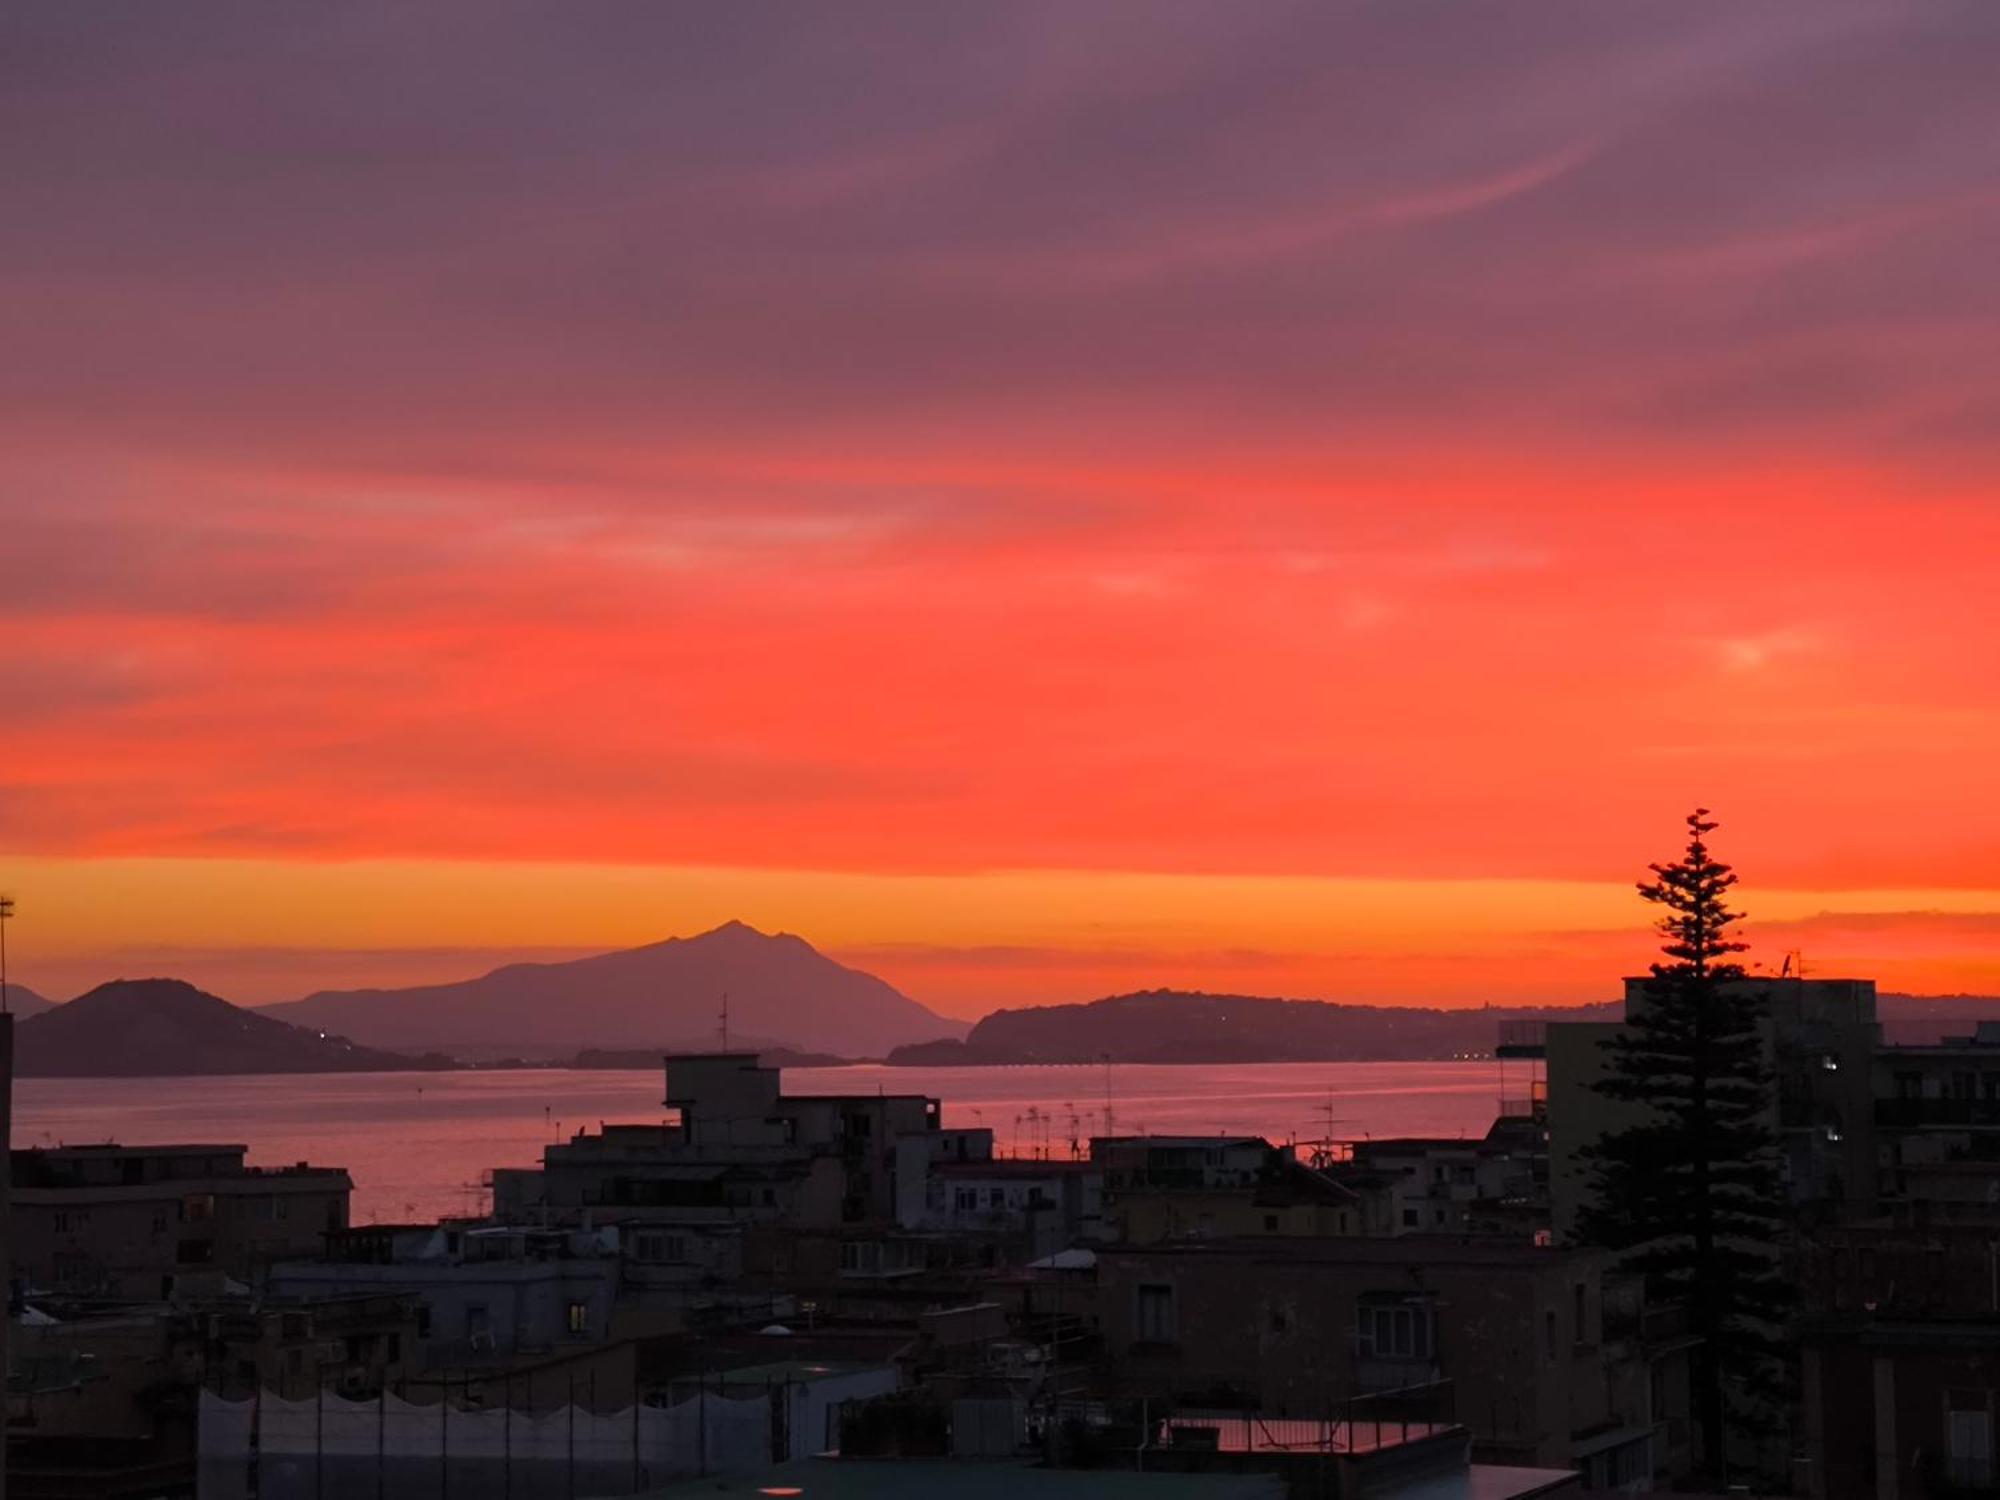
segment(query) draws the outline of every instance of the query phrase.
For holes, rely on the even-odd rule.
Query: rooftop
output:
[[[1514,1266],[1553,1266],[1596,1253],[1588,1250],[1535,1245],[1510,1239],[1487,1239],[1448,1235],[1407,1234],[1394,1237],[1323,1238],[1319,1237],[1198,1238],[1139,1245],[1104,1246],[1098,1253],[1107,1262],[1135,1256],[1252,1260],[1269,1263]]]
[[[1101,1165],[1085,1160],[1016,1158],[994,1158],[984,1160],[961,1162],[953,1161],[935,1162],[930,1169],[934,1175],[948,1177],[1040,1179],[1055,1175],[1082,1174],[1101,1170]]]
[[[722,1368],[710,1373],[708,1379],[731,1385],[763,1385],[800,1384],[871,1370],[892,1368],[884,1364],[850,1360],[817,1360],[801,1358]]]
[[[1181,1446],[1191,1434],[1213,1435],[1209,1442],[1197,1446],[1224,1453],[1365,1453],[1464,1432],[1456,1424],[1415,1421],[1328,1421],[1230,1413],[1222,1416],[1179,1415],[1166,1422],[1164,1444],[1169,1447]]]
[[[162,1144],[103,1142],[82,1144],[62,1144],[51,1147],[15,1147],[15,1151],[32,1151],[44,1156],[82,1158],[128,1156],[178,1157],[236,1154],[246,1155],[249,1148],[241,1143],[172,1143]]]
[[[1091,1145],[1143,1145],[1151,1147],[1190,1148],[1210,1148],[1235,1146],[1271,1149],[1273,1143],[1261,1136],[1210,1134],[1176,1135],[1161,1134],[1095,1136],[1091,1138]]]
[[[736,1476],[690,1480],[650,1492],[661,1500],[693,1500],[697,1497],[740,1497],[745,1500],[787,1495],[803,1500],[932,1500],[944,1494],[955,1500],[1282,1500],[1285,1485],[1277,1475],[1176,1474],[1054,1469],[1003,1461],[955,1462],[949,1460],[820,1458],[796,1461]]]

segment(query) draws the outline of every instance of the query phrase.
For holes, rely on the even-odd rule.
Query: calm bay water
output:
[[[663,1074],[651,1071],[531,1070],[453,1073],[16,1081],[14,1145],[196,1141],[246,1144],[253,1164],[280,1165],[302,1160],[347,1167],[355,1178],[354,1221],[422,1220],[484,1210],[483,1173],[491,1167],[533,1165],[543,1145],[579,1128],[659,1118]],[[1118,1066],[1109,1073],[1110,1103],[1120,1132],[1227,1133],[1306,1138],[1333,1137],[1483,1134],[1494,1114],[1502,1083],[1493,1062],[1384,1062],[1200,1066]],[[799,1094],[898,1092],[938,1095],[947,1125],[988,1126],[1004,1150],[1042,1147],[1066,1155],[1072,1132],[1083,1138],[1102,1131],[1107,1079],[1101,1067],[914,1068],[858,1067],[785,1070],[785,1090]]]

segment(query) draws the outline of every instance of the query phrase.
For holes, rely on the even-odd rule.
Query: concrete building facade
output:
[[[1111,1247],[1100,1252],[1098,1293],[1106,1357],[1122,1390],[1301,1417],[1325,1417],[1349,1397],[1450,1383],[1455,1418],[1473,1434],[1475,1455],[1489,1462],[1567,1465],[1593,1456],[1610,1473],[1651,1476],[1668,1462],[1672,1420],[1685,1416],[1686,1344],[1605,1323],[1604,1258],[1593,1253],[1423,1235],[1373,1239],[1224,1241]]]
[[[540,1168],[498,1170],[493,1174],[496,1217],[578,1223],[585,1217],[685,1221],[779,1222],[811,1227],[896,1219],[907,1182],[899,1142],[941,1136],[939,1100],[921,1095],[797,1096],[782,1093],[780,1069],[761,1065],[756,1053],[670,1055],[665,1061],[665,1119],[658,1124],[609,1125],[546,1148]]]
[[[229,1278],[253,1285],[271,1263],[320,1253],[328,1235],[346,1227],[352,1183],[345,1169],[297,1165],[278,1169],[246,1166],[244,1145],[125,1146],[111,1144],[12,1151],[10,1156],[14,1206],[11,1240],[16,1275],[41,1290],[125,1300],[167,1299],[186,1289]]]
[[[614,1336],[614,1309],[621,1284],[621,1240],[617,1230],[549,1231],[502,1227],[370,1226],[337,1238],[327,1260],[291,1262],[272,1267],[267,1283],[272,1295],[302,1302],[341,1300],[363,1295],[406,1298],[415,1304],[415,1364],[428,1369],[473,1367],[601,1344]]]
[[[1780,1142],[1788,1196],[1805,1218],[1873,1213],[1877,1180],[1872,1069],[1879,1038],[1873,981],[1848,979],[1748,979],[1741,985],[1762,995],[1768,1011],[1762,1026],[1766,1060],[1776,1081],[1768,1119]],[[1591,1171],[1584,1154],[1605,1135],[1644,1120],[1643,1107],[1602,1097],[1595,1088],[1608,1071],[1604,1044],[1619,1033],[1625,1022],[1550,1022],[1546,1028],[1550,1192],[1553,1233],[1559,1242],[1570,1238],[1590,1190]],[[1625,980],[1626,1016],[1654,1002],[1650,979]]]

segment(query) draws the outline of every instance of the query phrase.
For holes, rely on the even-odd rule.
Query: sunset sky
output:
[[[7,186],[0,222],[0,886],[16,897],[12,975],[59,998],[115,974],[174,973],[246,1002],[338,985],[439,979],[743,921],[788,930],[954,1014],[1159,985],[1443,1004],[1604,999],[1648,956],[1647,912],[1630,889],[1697,801],[1718,811],[1757,950],[1930,993],[2000,989],[2000,5],[1392,4],[371,5],[32,6],[9,17],[0,117]]]

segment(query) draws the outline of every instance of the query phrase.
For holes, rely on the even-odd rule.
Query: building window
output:
[[[75,1289],[87,1285],[96,1279],[93,1264],[88,1256],[74,1252],[58,1252],[54,1258],[55,1277],[60,1287]]]
[[[1363,1358],[1409,1360],[1430,1360],[1433,1352],[1435,1309],[1427,1300],[1391,1294],[1365,1296],[1357,1306],[1357,1352]]]
[[[956,1190],[955,1200],[956,1206],[959,1210],[969,1211],[976,1210],[978,1197],[976,1189],[963,1187]]]
[[[1982,1391],[1947,1391],[1947,1412],[1948,1477],[1953,1485],[1984,1489],[1991,1485],[1994,1477],[1992,1420],[1987,1393]]]
[[[570,1301],[567,1308],[567,1330],[572,1337],[586,1336],[590,1331],[589,1306],[587,1302]]]
[[[1136,1295],[1137,1335],[1140,1342],[1166,1344],[1177,1343],[1177,1322],[1173,1287],[1168,1284],[1139,1284]]]
[[[182,1219],[187,1222],[206,1222],[214,1218],[215,1202],[213,1195],[205,1194],[194,1194],[186,1197],[182,1204]]]
[[[1279,1216],[1274,1213],[1268,1213],[1263,1216],[1263,1227],[1266,1232],[1276,1232],[1279,1227]]]
[[[1402,1219],[1404,1227],[1417,1227],[1419,1223],[1418,1209],[1412,1208],[1405,1208],[1402,1215]]]

